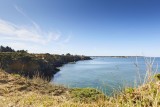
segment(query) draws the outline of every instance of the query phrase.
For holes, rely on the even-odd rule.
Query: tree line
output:
[[[6,46],[6,47],[1,45],[0,48],[0,52],[27,52],[27,50],[19,50],[15,51],[15,50],[8,46]]]

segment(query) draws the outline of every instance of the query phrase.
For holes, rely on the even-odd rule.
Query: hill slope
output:
[[[141,107],[159,107],[160,105],[160,82],[159,80],[152,82],[146,84],[137,88],[127,88],[122,92],[118,94],[113,97],[109,97],[105,96],[100,92],[94,89],[87,88],[85,89],[80,88],[78,89],[69,89],[62,86],[56,86],[51,84],[46,81],[43,80],[38,77],[34,77],[33,79],[28,79],[16,74],[9,74],[2,70],[0,70],[0,105],[1,107],[14,106],[23,107],[25,106],[36,107],[40,106],[45,107],[94,107],[118,107],[116,106],[123,107],[136,107],[134,106]]]

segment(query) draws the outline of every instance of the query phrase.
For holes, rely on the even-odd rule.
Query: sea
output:
[[[52,78],[51,83],[59,85],[62,85],[71,88],[95,88],[101,91],[109,96],[113,95],[116,92],[122,91],[124,88],[129,87],[136,87],[142,84],[147,81],[147,73],[148,71],[152,73],[153,75],[157,73],[159,73],[160,69],[159,70],[158,66],[160,63],[160,58],[156,57],[106,57],[92,57],[91,56],[92,60],[88,60],[80,61],[74,63],[70,63],[63,65],[58,73],[54,75],[53,80]]]

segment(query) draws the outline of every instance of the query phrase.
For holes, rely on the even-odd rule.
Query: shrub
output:
[[[103,98],[106,96],[99,91],[95,89],[89,88],[75,88],[71,90],[71,97],[75,100],[73,101],[80,102],[78,101],[83,102],[89,102],[87,103],[91,102],[96,101],[99,99],[97,98],[103,97]]]

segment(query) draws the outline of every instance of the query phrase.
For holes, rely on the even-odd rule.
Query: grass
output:
[[[51,84],[47,81],[43,79],[42,80],[39,76],[35,76],[33,79],[25,78],[17,74],[9,74],[2,70],[0,70],[0,107],[12,107],[10,106],[22,107],[26,106],[27,107],[160,107],[160,74],[153,75],[155,74],[152,69],[153,65],[151,61],[150,63],[147,63],[147,71],[144,82],[140,86],[136,87],[126,87],[125,89],[111,97],[107,97],[101,92],[95,89],[89,88],[77,88],[69,89],[62,86],[56,86]]]
[[[103,94],[101,94],[103,93],[95,89],[91,88],[75,88],[70,91],[71,95],[71,98],[73,98],[73,101],[80,102],[90,103],[91,102],[100,100],[98,99],[103,97],[104,98],[108,98]]]
[[[30,79],[22,77],[17,74],[9,74],[5,72],[2,70],[0,70],[0,107],[13,106],[28,106],[26,105],[35,106],[40,106],[38,105],[44,106],[48,106],[52,104],[52,106],[54,102],[59,103],[57,102],[62,102],[64,99],[66,102],[69,97],[68,92],[69,94],[69,89],[66,88],[62,86],[56,86],[52,85],[47,81],[43,80],[40,78],[36,78]]]

